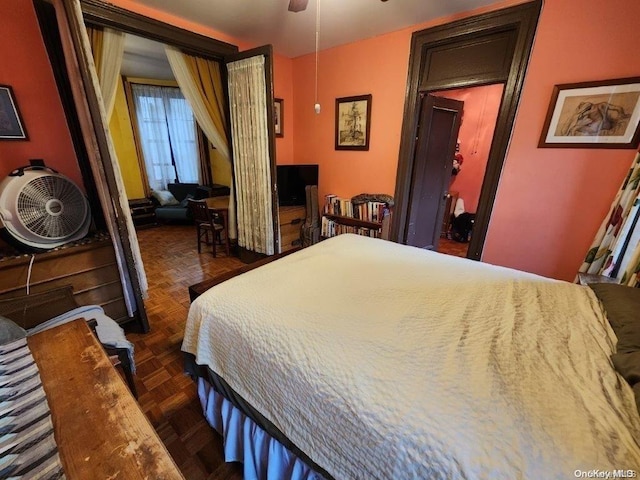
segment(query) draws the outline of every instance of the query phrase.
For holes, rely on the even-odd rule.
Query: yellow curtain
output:
[[[164,45],[168,60],[181,91],[189,103],[193,111],[197,122],[217,151],[227,162],[231,164],[229,145],[230,136],[227,127],[225,112],[226,99],[223,87],[220,66],[217,62],[185,54],[175,47]],[[231,193],[229,203],[229,237],[233,239],[237,238],[236,221],[236,208],[233,182],[230,182]]]
[[[202,58],[189,55],[183,53],[184,58],[191,75],[199,88],[202,96],[206,101],[204,102],[208,113],[212,120],[218,132],[224,132],[228,147],[229,134],[228,135],[225,111],[226,102],[219,63]]]
[[[92,27],[87,27],[87,31],[93,55],[96,72],[101,72],[102,56],[103,42],[104,34],[103,30]]]

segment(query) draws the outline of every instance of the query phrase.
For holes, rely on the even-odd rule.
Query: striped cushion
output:
[[[58,453],[50,411],[37,367],[27,345],[26,339],[20,339],[0,347],[0,478],[61,479],[65,478]]]

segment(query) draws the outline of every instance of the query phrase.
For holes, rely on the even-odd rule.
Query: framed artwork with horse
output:
[[[638,148],[640,137],[640,77],[589,82],[555,85],[538,147],[583,148]]]

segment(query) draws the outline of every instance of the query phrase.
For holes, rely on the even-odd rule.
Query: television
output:
[[[279,206],[297,206],[306,204],[305,186],[310,185],[318,185],[318,175],[319,169],[317,164],[309,164],[307,165],[278,165],[276,174],[277,176],[277,183],[279,202]]]

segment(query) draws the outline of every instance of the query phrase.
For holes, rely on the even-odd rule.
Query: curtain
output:
[[[102,104],[103,122],[106,126],[113,110],[124,48],[124,33],[105,28],[100,35],[95,29],[87,29],[88,38],[83,39],[85,50],[91,49],[96,67],[93,71],[91,63],[88,68],[93,72],[94,82],[98,82],[97,89],[98,97]],[[98,187],[101,202],[111,202],[115,200],[119,202],[126,225],[126,234],[129,242],[136,275],[143,298],[147,297],[148,285],[137,238],[131,215],[120,168],[110,135],[107,130],[108,144],[112,167],[117,188],[117,198],[113,199],[110,193]],[[135,296],[126,264],[125,254],[119,240],[120,232],[114,222],[107,221],[108,228],[116,251],[116,257],[122,283],[125,302],[129,316],[134,316],[136,309]],[[79,4],[75,2],[78,18],[82,18]]]
[[[635,200],[627,221],[629,225],[629,230],[628,239],[629,241],[627,250],[620,255],[621,259],[621,271],[617,274],[621,284],[636,287],[640,287],[640,224],[639,220],[640,214],[640,194]]]
[[[636,217],[640,193],[640,153],[636,153],[635,159],[616,196],[608,213],[600,227],[579,271],[608,276],[612,276],[618,264],[622,274],[617,276],[621,283],[633,286],[638,286],[638,272],[640,268],[640,245],[629,241],[634,235],[633,222]],[[620,263],[623,258],[628,260],[624,266]],[[625,244],[629,254],[625,255]],[[635,227],[636,231],[639,227],[636,222]]]
[[[213,181],[211,164],[210,149],[210,143],[203,131],[198,126],[197,131],[199,157],[199,161],[198,165],[200,182],[204,185],[212,185]]]
[[[217,62],[185,54],[176,48],[165,45],[165,51],[175,77],[181,91],[189,103],[198,124],[208,139],[225,160],[231,164],[231,159],[229,149],[229,135],[226,129],[226,122],[225,111],[226,99],[221,77],[220,66]],[[229,203],[229,238],[237,238],[234,186],[232,181],[230,187],[231,191]]]
[[[178,180],[184,183],[199,183],[198,159],[199,155],[196,137],[196,129],[191,109],[178,88],[163,87],[141,84],[131,84],[133,94],[141,146],[150,187],[154,190],[167,190],[167,184]]]
[[[188,103],[178,88],[162,88],[161,91],[167,117],[167,123],[172,153],[176,162],[176,167],[178,171],[178,177],[182,183],[200,183],[199,168],[199,155],[196,135],[197,131],[193,113]]]
[[[256,56],[227,64],[231,121],[232,141],[234,156],[235,185],[237,193],[238,244],[250,250],[269,255],[274,254],[274,240],[271,183],[271,163],[270,159],[265,76],[264,56]]]
[[[167,184],[176,181],[176,171],[172,163],[168,132],[163,101],[157,88],[147,85],[136,85],[131,86],[133,95],[141,147],[146,169],[147,177],[151,189],[156,191],[167,190]]]

